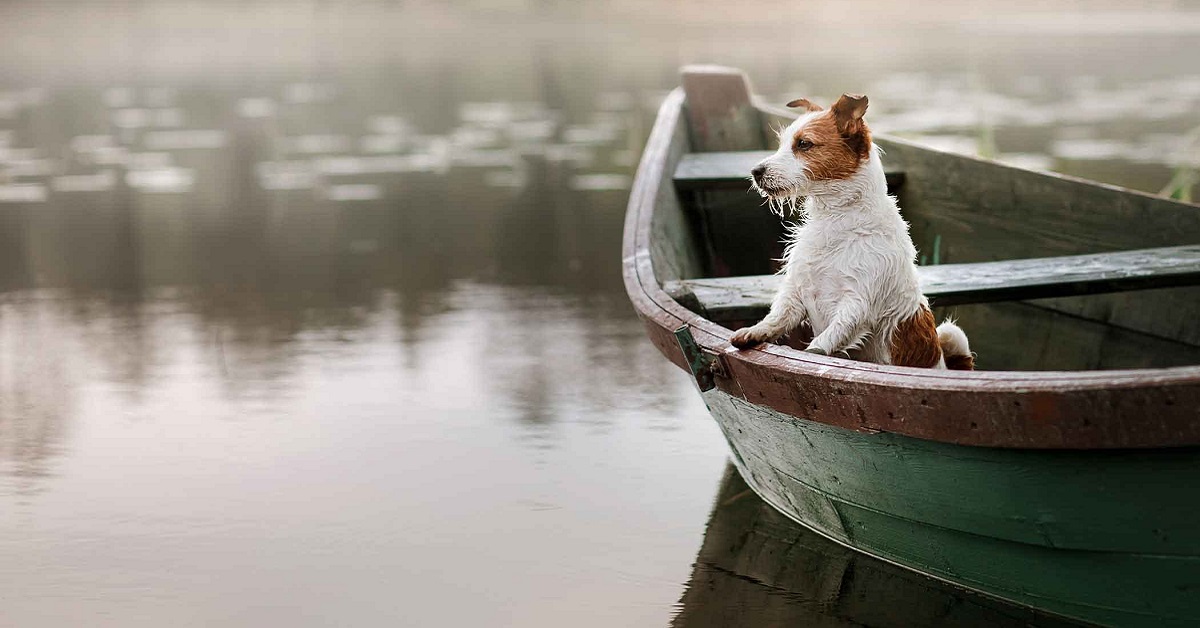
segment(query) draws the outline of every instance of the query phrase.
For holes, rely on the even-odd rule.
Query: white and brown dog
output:
[[[786,275],[767,315],[759,324],[736,331],[730,340],[736,347],[745,348],[776,339],[807,321],[815,336],[806,351],[831,356],[845,351],[852,359],[904,366],[971,370],[974,364],[965,333],[951,321],[936,326],[926,298],[921,294],[915,262],[916,251],[895,199],[887,194],[884,170],[864,118],[868,103],[867,97],[845,94],[827,111],[803,98],[787,104],[807,111],[781,132],[779,150],[752,169],[754,186],[776,210],[793,207],[802,199],[804,222],[791,227],[782,270]]]

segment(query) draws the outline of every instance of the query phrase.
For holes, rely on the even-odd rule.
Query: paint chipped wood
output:
[[[915,626],[1025,628],[1062,628],[1082,625],[935,580],[896,565],[871,558],[796,523],[756,496],[732,466],[725,471],[690,578],[671,624],[672,628],[725,628],[758,622],[781,626],[872,626],[880,628],[909,628]],[[897,600],[898,604],[884,603],[880,600]]]
[[[1194,448],[1131,452],[1112,451],[1066,452],[960,447],[895,435],[857,433],[786,415],[716,391],[705,395],[706,404],[731,443],[740,472],[756,492],[784,514],[840,542],[931,575],[1064,616],[1107,625],[1138,626],[1183,625],[1200,620],[1200,591],[1188,585],[1200,572],[1200,536],[1190,501],[1177,499],[1179,486],[1200,486],[1200,451]]]

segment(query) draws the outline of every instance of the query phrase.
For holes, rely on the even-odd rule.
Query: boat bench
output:
[[[953,264],[918,267],[921,288],[933,305],[940,306],[1072,296],[1155,288],[1200,285],[1200,244],[1107,253],[975,263]],[[695,279],[669,282],[662,287],[674,300],[713,321],[743,321],[761,318],[768,310],[782,278],[779,274]]]
[[[688,153],[681,158],[673,177],[676,189],[681,192],[688,192],[719,189],[747,190],[750,184],[750,172],[755,165],[770,155],[772,151],[737,151],[726,152]],[[884,169],[889,191],[893,192],[901,186],[904,180],[904,172]]]

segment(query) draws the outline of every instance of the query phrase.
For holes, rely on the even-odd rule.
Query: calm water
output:
[[[1087,13],[981,13],[949,22],[935,10],[860,3],[894,26],[848,40],[836,35],[840,3],[818,4],[804,48],[777,7],[612,3],[603,9],[516,1],[504,3],[254,3],[4,4],[0,11],[0,551],[0,623],[16,626],[328,626],[693,626],[711,604],[748,627],[782,619],[887,625],[887,594],[871,614],[790,594],[707,599],[696,585],[711,571],[698,559],[718,491],[731,491],[724,444],[688,379],[659,358],[627,304],[619,273],[620,230],[632,171],[658,102],[685,61],[719,62],[748,68],[760,92],[782,99],[866,91],[875,127],[952,148],[1158,192],[1181,164],[1198,165],[1200,13]],[[958,605],[961,593],[933,590],[937,603]]]

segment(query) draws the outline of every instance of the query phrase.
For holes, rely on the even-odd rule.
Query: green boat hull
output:
[[[706,187],[690,176],[684,162],[742,160],[773,147],[768,129],[795,118],[753,99],[745,74],[729,68],[691,67],[661,107],[631,190],[623,253],[623,273],[631,302],[645,324],[647,336],[666,358],[692,374],[731,445],[739,471],[761,497],[789,517],[838,542],[897,564],[1007,601],[1095,624],[1129,626],[1200,625],[1200,368],[1193,360],[1200,342],[1199,287],[1189,286],[1081,297],[1065,292],[1054,298],[959,309],[985,372],[934,371],[855,362],[797,351],[803,337],[738,351],[730,344],[732,330],[755,320],[714,319],[705,297],[679,287],[695,280],[729,280],[740,290],[773,271],[783,226],[742,190],[742,170],[720,176],[735,187]],[[897,178],[896,194],[919,250],[937,250],[946,264],[1059,257],[1186,245],[1200,241],[1200,214],[1197,207],[1114,187],[933,151],[899,139],[876,138]],[[1163,342],[1188,346],[1166,360]]]
[[[898,564],[997,597],[1075,619],[1111,626],[1179,626],[1200,624],[1200,531],[1194,508],[1200,493],[1200,449],[1066,451],[975,447],[949,444],[884,433],[861,433],[798,418],[713,390],[703,397],[727,438],[740,474],[761,497],[789,517],[838,542]],[[971,417],[946,417],[949,422]]]
[[[1087,625],[938,581],[923,574],[876,559],[828,539],[780,514],[777,509],[754,496],[732,464],[722,479],[693,569],[671,625],[675,628],[729,628],[739,626],[798,626],[900,628],[935,626],[942,628],[1076,628]]]

